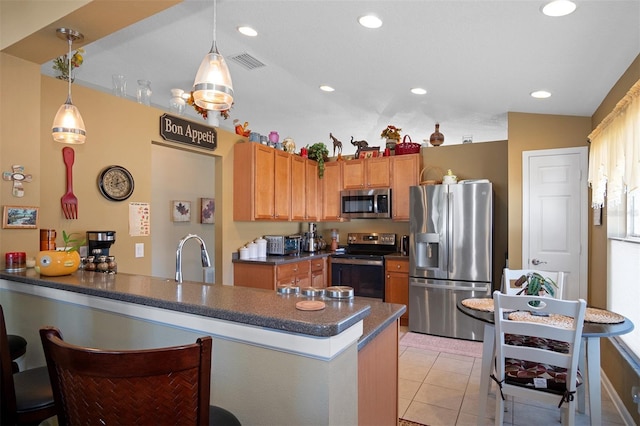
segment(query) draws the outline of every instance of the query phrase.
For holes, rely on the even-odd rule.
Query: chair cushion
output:
[[[18,413],[38,409],[54,406],[53,395],[50,383],[47,366],[26,370],[13,375],[15,386],[17,409]]]
[[[564,353],[568,353],[569,349],[569,343],[551,339],[538,337],[513,334],[505,334],[505,344],[517,346],[535,347],[556,352]]]
[[[511,384],[527,387],[534,387],[534,378],[542,378],[546,380],[546,388],[549,392],[558,393],[563,393],[566,389],[566,369],[544,364],[521,360],[507,358],[505,368],[505,382]],[[569,343],[551,339],[531,336],[512,334],[505,334],[505,343],[514,346],[520,346],[535,347],[562,353],[568,353],[569,349]],[[576,386],[580,386],[583,382],[580,371],[577,371]]]
[[[559,394],[563,394],[566,389],[566,384],[567,370],[556,366],[511,358],[505,359],[505,382],[509,384],[533,388]],[[542,387],[534,387],[534,381],[538,377],[546,380],[546,388]],[[576,377],[576,387],[581,385],[583,381],[579,370]]]
[[[210,406],[209,424],[212,426],[241,426],[241,424],[237,418],[232,413],[225,409],[217,406]]]

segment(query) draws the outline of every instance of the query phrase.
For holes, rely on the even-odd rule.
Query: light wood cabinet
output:
[[[407,305],[407,310],[400,318],[400,325],[408,325],[408,312],[409,290],[409,259],[397,259],[386,259],[385,264],[385,302]]]
[[[409,187],[418,185],[421,154],[409,154],[407,155],[391,156],[391,167],[392,208],[392,219],[395,221],[408,221],[410,214]]]
[[[311,259],[311,286],[317,288],[323,288],[327,287],[327,281],[325,271],[327,267],[327,258],[324,257],[322,258]]]
[[[398,396],[399,340],[398,322],[394,321],[358,352],[358,425],[366,426],[373,425],[396,425],[398,421]]]
[[[297,156],[292,156],[291,159],[291,221],[303,221],[307,219],[306,182],[306,163],[304,158]]]
[[[310,259],[298,262],[281,265],[276,266],[276,285],[290,285],[302,287],[310,287],[311,279],[310,272],[311,274]]]
[[[320,216],[319,207],[319,188],[318,167],[317,162],[305,158],[305,193],[306,214],[305,221],[318,221]]]
[[[264,145],[253,143],[237,143],[234,147],[234,220],[240,221],[255,220],[289,220],[291,204],[290,175],[290,155],[283,151],[276,150]]]
[[[338,162],[324,162],[325,169],[323,178],[318,181],[321,188],[321,220],[326,221],[339,221],[344,220],[341,218],[340,197],[340,192],[343,186],[342,179],[342,166],[345,162],[342,161]]]
[[[390,162],[390,157],[379,157],[375,158],[352,160],[344,162],[343,169],[343,189],[358,189],[381,188],[386,188],[390,186],[391,167]]]
[[[312,286],[318,288],[323,288],[327,286],[326,275],[327,256],[310,258],[294,262],[276,265],[258,262],[233,262],[234,276],[234,285],[272,290],[276,289],[278,285],[295,285],[301,288]]]

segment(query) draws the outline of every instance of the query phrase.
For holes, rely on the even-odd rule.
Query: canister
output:
[[[246,247],[241,247],[239,250],[239,257],[241,260],[245,260],[249,259],[249,249]]]
[[[56,250],[56,233],[55,229],[40,229],[40,251],[52,250]]]
[[[17,272],[26,270],[26,252],[7,252],[5,255],[5,268],[7,272]]]
[[[253,259],[258,258],[258,245],[254,242],[252,242],[246,245],[249,251],[249,259]]]
[[[260,258],[266,258],[267,254],[267,240],[261,237],[261,238],[256,239],[255,242],[257,245],[257,257]]]

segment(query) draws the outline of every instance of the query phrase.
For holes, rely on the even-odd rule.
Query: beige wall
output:
[[[503,268],[505,267],[505,258],[508,251],[507,247],[508,195],[509,184],[507,172],[508,168],[507,157],[508,142],[504,141],[446,146],[446,140],[444,145],[437,147],[431,147],[422,150],[423,156],[423,163],[427,169],[422,180],[433,179],[440,170],[436,171],[438,167],[445,173],[449,168],[461,180],[486,178],[492,182],[494,191],[494,238],[493,261],[493,278],[494,288],[499,288]],[[427,170],[432,167],[433,173]]]
[[[608,339],[602,339],[602,346],[601,353],[602,359],[601,366],[627,409],[631,414],[635,423],[640,425],[640,414],[637,407],[633,402],[631,395],[632,386],[640,386],[640,377],[637,372],[612,344]],[[596,306],[607,307],[607,289],[606,284],[597,286],[595,283],[607,283],[607,214],[606,207],[603,211],[603,226],[590,226],[589,260],[590,258],[589,269],[590,283],[594,283],[590,288],[590,298]],[[613,109],[617,103],[640,78],[640,54],[614,86],[592,117],[592,127],[595,128]]]
[[[563,116],[509,112],[508,117],[508,177],[509,183],[508,198],[509,202],[508,235],[508,246],[510,266],[515,269],[522,268],[522,155],[523,151],[584,146],[587,144],[586,139],[591,129],[591,117]]]

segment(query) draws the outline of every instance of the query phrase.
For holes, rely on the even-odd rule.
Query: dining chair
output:
[[[586,307],[585,300],[569,301],[539,296],[507,295],[495,290],[493,295],[494,305],[496,363],[495,373],[490,375],[498,385],[501,397],[496,397],[495,424],[502,425],[504,415],[504,398],[510,396],[536,400],[561,406],[565,405],[561,423],[572,426],[575,422],[575,402],[574,397],[577,387],[581,382],[578,373],[578,365],[580,350],[580,342]],[[559,345],[517,345],[504,338],[507,334],[528,336],[533,339],[539,338],[562,343]]]
[[[58,328],[48,326],[40,329],[40,335],[49,372],[60,425],[77,424],[133,424],[230,425],[237,426],[241,424],[233,414],[219,407],[209,407],[212,346],[212,338],[208,336],[200,338],[193,344],[153,349],[133,350],[107,350],[78,346],[65,342]]]
[[[506,294],[516,294],[523,288],[516,285],[516,281],[524,275],[528,275],[533,273],[537,273],[546,278],[553,280],[556,284],[555,293],[552,297],[559,299],[563,299],[564,284],[565,278],[565,273],[560,271],[547,271],[528,269],[518,269],[520,270],[505,268],[503,269],[502,288],[502,292]]]
[[[55,415],[56,411],[52,391],[49,380],[48,371],[46,366],[15,372],[12,360],[3,309],[0,304],[0,424],[5,425],[28,424],[39,423]]]

